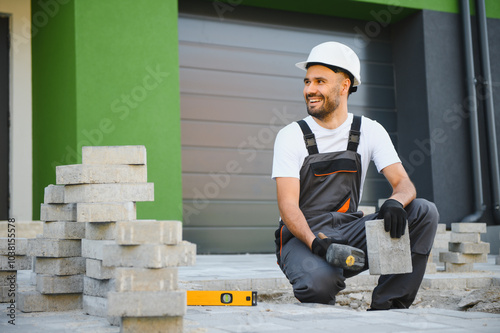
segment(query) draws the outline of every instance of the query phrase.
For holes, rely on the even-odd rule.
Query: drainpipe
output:
[[[478,18],[479,36],[479,42],[481,57],[482,72],[483,76],[484,95],[480,97],[485,99],[485,110],[486,112],[488,145],[490,163],[491,177],[491,183],[493,200],[492,205],[495,224],[500,224],[500,177],[498,151],[496,132],[496,127],[494,111],[491,73],[488,38],[486,12],[484,0],[476,0],[476,10]]]
[[[482,177],[480,158],[480,152],[477,105],[475,81],[471,26],[469,0],[460,0],[461,7],[462,21],[464,32],[464,48],[466,67],[466,83],[468,100],[470,101],[470,107],[469,111],[470,117],[471,145],[473,178],[474,188],[474,194],[475,212],[463,218],[462,222],[477,222],[483,216],[485,209],[483,194]]]

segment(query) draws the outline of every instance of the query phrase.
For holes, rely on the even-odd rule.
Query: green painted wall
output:
[[[33,219],[39,219],[40,211],[40,205],[43,201],[44,187],[50,184],[55,184],[55,165],[76,163],[78,158],[75,152],[76,144],[76,128],[75,45],[74,4],[70,2],[56,8],[39,7],[41,2],[32,0],[32,104],[33,164]]]
[[[66,112],[72,115],[72,126],[65,128],[66,120],[59,127],[49,123],[47,129],[51,131],[62,130],[74,137],[66,144],[77,152],[81,152],[81,147],[87,145],[146,145],[148,157],[148,181],[155,183],[155,202],[138,203],[138,219],[182,219],[181,149],[180,136],[180,112],[178,63],[177,0],[148,0],[147,4],[132,0],[72,0],[69,5],[75,10],[68,14],[68,25],[60,28],[73,30],[73,80],[66,83],[73,88],[73,104],[63,110],[40,107],[34,108],[34,114],[44,113],[55,114]],[[45,151],[51,149],[47,146],[35,149],[37,166],[43,165],[49,171],[40,176],[34,187],[35,206],[39,205],[44,186],[54,181],[53,157],[45,159]],[[39,95],[42,102],[64,98],[59,90],[47,87],[48,82],[40,77],[33,88]],[[48,138],[46,142],[56,144],[56,154],[57,164],[68,164],[68,154],[61,143],[57,143],[55,138]],[[47,63],[58,63],[45,54],[33,67],[34,72],[43,72]],[[61,41],[62,31],[46,32],[46,39],[56,44]],[[37,131],[33,141],[38,140],[45,128],[42,124],[35,124]],[[34,45],[34,54],[41,54],[42,44]],[[51,74],[59,78],[66,74],[54,69]],[[70,163],[81,163],[81,157],[79,153]],[[56,46],[51,52],[58,54],[60,49]]]
[[[459,12],[459,0],[327,0],[310,0],[306,1],[300,0],[276,0],[272,1],[266,0],[205,0],[211,1],[216,11],[222,16],[235,10],[240,5],[252,6],[297,12],[324,15],[364,20],[368,21],[375,20],[389,20],[390,23],[395,23],[417,10],[423,9],[455,13]],[[493,18],[500,18],[500,0],[485,0],[487,16]],[[474,14],[474,8],[470,9]],[[190,0],[179,0],[188,2]]]

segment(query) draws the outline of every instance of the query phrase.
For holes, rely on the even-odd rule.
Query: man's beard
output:
[[[340,103],[340,97],[338,91],[334,91],[331,98],[326,99],[323,95],[319,94],[307,96],[309,100],[312,97],[322,97],[324,105],[318,108],[311,109],[307,103],[307,110],[308,114],[316,118],[321,121],[322,121],[330,115],[339,107]]]

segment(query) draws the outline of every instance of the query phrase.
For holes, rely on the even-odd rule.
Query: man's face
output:
[[[315,65],[308,68],[304,82],[304,96],[308,112],[308,114],[320,120],[325,119],[330,114],[336,110],[340,104],[340,84],[344,78],[342,74],[333,72],[331,69],[320,65]]]

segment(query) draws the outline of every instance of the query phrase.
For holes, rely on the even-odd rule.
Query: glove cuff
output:
[[[313,253],[321,257],[325,256],[326,255],[326,251],[322,245],[320,239],[316,237],[313,241],[312,243],[311,250]]]
[[[397,200],[395,199],[387,199],[385,203],[384,204],[389,201],[392,203],[390,205],[392,206],[397,204],[398,205],[402,208],[404,208],[403,204]]]

